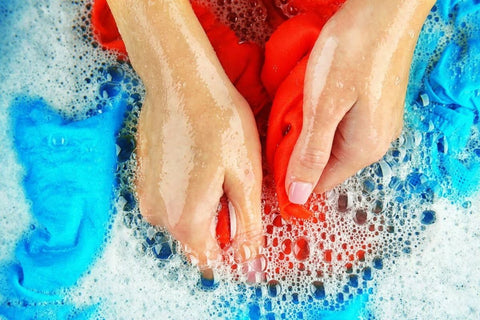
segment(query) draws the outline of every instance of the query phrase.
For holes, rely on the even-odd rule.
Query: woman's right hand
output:
[[[163,226],[184,245],[184,250],[193,262],[197,262],[202,267],[206,267],[219,260],[221,253],[215,234],[216,215],[219,199],[225,191],[231,204],[230,210],[234,211],[236,230],[232,230],[233,246],[240,260],[250,260],[258,254],[263,240],[262,233],[260,201],[262,177],[260,144],[254,118],[249,106],[229,81],[193,12],[187,0],[166,1],[108,0],[109,4],[127,49],[132,64],[144,83],[147,93],[140,115],[137,139],[138,174],[136,181],[141,213],[151,224]]]

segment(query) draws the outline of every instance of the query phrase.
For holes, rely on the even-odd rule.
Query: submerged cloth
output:
[[[286,219],[311,217],[312,213],[304,206],[296,205],[289,202],[284,186],[285,176],[288,161],[302,124],[302,103],[304,70],[294,70],[298,64],[305,64],[306,58],[324,24],[344,1],[340,0],[312,0],[291,2],[297,12],[304,13],[284,24],[287,17],[278,13],[274,23],[279,26],[267,44],[265,52],[258,45],[248,41],[240,42],[238,36],[227,26],[221,23],[208,8],[192,1],[193,8],[213,47],[224,69],[232,82],[250,104],[259,121],[263,114],[259,115],[262,108],[273,103],[275,111],[270,113],[268,123],[269,129],[267,135],[267,156],[271,170],[274,174],[281,215]],[[107,49],[118,49],[118,45],[113,46],[111,42],[104,41],[104,39],[115,39],[116,45],[121,39],[110,11],[104,0],[96,0],[93,7],[92,18],[93,31],[98,41]],[[219,220],[220,227],[216,230],[225,230],[228,223],[227,205],[220,213]],[[277,89],[283,81],[294,85],[283,85],[277,95]],[[294,72],[297,76],[287,78],[290,72]],[[287,126],[290,130],[288,136],[284,135]],[[121,53],[127,53],[122,48]]]
[[[127,52],[124,44],[121,38],[117,27],[110,9],[106,1],[106,0],[101,1],[95,1],[92,9],[91,16],[91,22],[94,29],[94,34],[98,41],[104,48],[109,50],[113,50],[120,54],[122,58],[127,56]]]
[[[280,212],[284,218],[288,220],[292,217],[305,219],[312,217],[312,212],[307,209],[309,202],[305,205],[294,204],[289,201],[285,187],[286,171],[293,149],[302,129],[303,115],[303,85],[309,55],[323,26],[328,19],[313,13],[306,13],[292,18],[280,25],[272,35],[265,48],[265,62],[262,73],[262,78],[270,94],[274,97],[268,123],[266,154],[269,167],[273,169],[276,191],[280,208]]]
[[[63,319],[79,319],[88,318],[92,308],[78,310],[64,301],[62,290],[75,285],[79,278],[86,272],[100,252],[111,220],[113,189],[115,184],[116,154],[115,136],[122,124],[126,107],[126,100],[120,95],[116,95],[102,112],[85,120],[77,121],[66,120],[40,98],[20,97],[15,100],[10,108],[10,117],[14,144],[19,160],[25,170],[23,181],[26,197],[30,200],[33,219],[33,223],[18,244],[15,253],[16,261],[8,265],[1,266],[4,284],[0,288],[0,295],[9,299],[0,306],[0,314],[10,319],[50,318],[54,315]]]
[[[417,45],[417,58],[411,68],[407,102],[406,122],[422,132],[427,132],[425,144],[429,150],[425,156],[431,171],[425,173],[434,181],[448,180],[448,188],[437,188],[437,194],[456,202],[472,195],[479,190],[480,162],[480,149],[478,133],[480,129],[479,121],[480,105],[480,7],[479,1],[464,0],[437,1],[430,16],[432,22],[426,24],[424,28],[439,28],[434,32],[428,30],[421,33]],[[472,130],[476,130],[476,139],[472,139]]]

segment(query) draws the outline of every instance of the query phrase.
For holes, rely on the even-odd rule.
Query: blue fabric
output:
[[[354,298],[348,302],[344,310],[338,311],[329,311],[309,310],[308,315],[305,319],[311,319],[334,320],[344,320],[361,319],[364,314],[365,316],[365,307],[368,300],[368,295],[364,294],[365,295],[360,295]]]
[[[439,195],[454,201],[461,201],[479,190],[480,163],[479,156],[471,149],[467,149],[474,126],[479,128],[478,119],[480,107],[480,0],[438,1],[432,12],[431,18],[435,23],[427,23],[420,35],[411,71],[407,102],[407,124],[422,132],[427,132],[424,144],[431,153],[425,157],[425,167],[430,169],[429,178],[439,182],[447,180],[448,184],[436,189]]]
[[[22,97],[16,99],[10,109],[11,125],[14,143],[20,163],[25,167],[24,185],[26,196],[31,202],[31,210],[35,221],[18,245],[15,253],[16,261],[1,270],[7,284],[0,288],[0,292],[8,299],[6,304],[0,306],[0,315],[7,315],[16,319],[44,318],[50,312],[57,318],[69,318],[76,319],[86,316],[87,312],[79,312],[71,306],[65,305],[62,299],[62,290],[74,285],[94,261],[103,244],[111,217],[113,188],[115,184],[116,156],[115,136],[121,126],[126,108],[126,101],[120,94],[110,100],[105,111],[82,121],[68,121],[54,111],[41,99]]]

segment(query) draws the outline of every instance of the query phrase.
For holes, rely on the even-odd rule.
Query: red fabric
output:
[[[302,128],[303,116],[303,96],[304,78],[309,55],[326,20],[315,14],[308,13],[297,16],[283,23],[274,33],[266,45],[265,54],[265,62],[262,74],[262,79],[268,91],[274,98],[268,124],[266,154],[269,167],[273,169],[276,190],[282,217],[288,220],[292,217],[305,219],[311,217],[312,213],[304,206],[289,202],[285,187],[286,169],[295,144]]]
[[[240,43],[238,38],[234,32],[227,26],[219,22],[215,15],[211,13],[209,9],[192,1],[192,6],[216,53],[218,58],[230,80],[249,103],[254,113],[258,114],[260,111],[269,101],[268,95],[264,89],[260,79],[260,71],[263,63],[262,48],[256,44],[249,42],[244,42]]]
[[[91,20],[93,32],[95,39],[101,44],[103,48],[109,50],[113,50],[120,54],[120,57],[127,57],[127,52],[124,44],[122,40],[117,27],[114,19],[109,7],[105,0],[95,0],[93,4]]]
[[[286,14],[269,2],[265,2],[268,13],[267,21],[275,30],[266,44],[264,52],[257,44],[246,42],[239,43],[239,39],[229,27],[224,25],[206,8],[192,0],[192,6],[229,78],[250,104],[258,119],[258,115],[263,108],[262,114],[268,114],[264,107],[271,103],[272,107],[268,122],[266,149],[266,155],[270,170],[273,170],[275,185],[266,188],[275,188],[282,218],[290,222],[294,218],[306,219],[312,217],[312,212],[307,209],[308,206],[316,206],[311,201],[305,206],[289,203],[285,189],[285,175],[291,153],[301,130],[302,124],[303,86],[306,67],[309,54],[324,24],[338,9],[345,0],[290,0],[288,10],[299,14],[288,20]],[[98,41],[107,49],[112,49],[126,56],[126,51],[113,18],[105,0],[95,0],[92,13],[92,27]],[[222,197],[216,230],[220,246],[224,248],[230,246],[230,222],[227,201]],[[344,252],[350,261],[363,258],[365,248],[363,247],[354,253]],[[324,260],[328,262],[332,260],[332,253],[338,261],[343,254],[325,250]],[[296,244],[301,247],[298,251],[302,254],[309,247],[303,247],[301,241]],[[317,218],[313,218],[316,222],[325,222],[324,213]],[[265,209],[265,214],[271,214],[269,210]]]

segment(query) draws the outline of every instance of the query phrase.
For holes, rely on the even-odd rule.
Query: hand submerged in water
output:
[[[413,1],[405,0],[386,1],[382,0],[367,1],[357,0],[348,0],[343,6],[325,25],[309,58],[305,80],[302,130],[294,149],[288,166],[285,186],[291,202],[304,204],[313,190],[320,193],[332,188],[364,167],[380,159],[385,153],[394,139],[400,134],[403,124],[403,110],[410,66],[416,42],[423,23],[434,3],[432,0]]]
[[[184,245],[185,251],[192,261],[204,268],[219,260],[221,253],[215,234],[216,212],[220,198],[225,191],[236,217],[236,230],[232,230],[233,246],[240,260],[253,259],[258,253],[263,240],[261,223],[260,202],[262,173],[260,144],[254,118],[249,106],[229,81],[215,55],[187,0],[161,1],[108,0],[133,66],[145,85],[147,94],[140,115],[137,140],[138,174],[136,183],[142,215],[152,224],[163,226]]]

